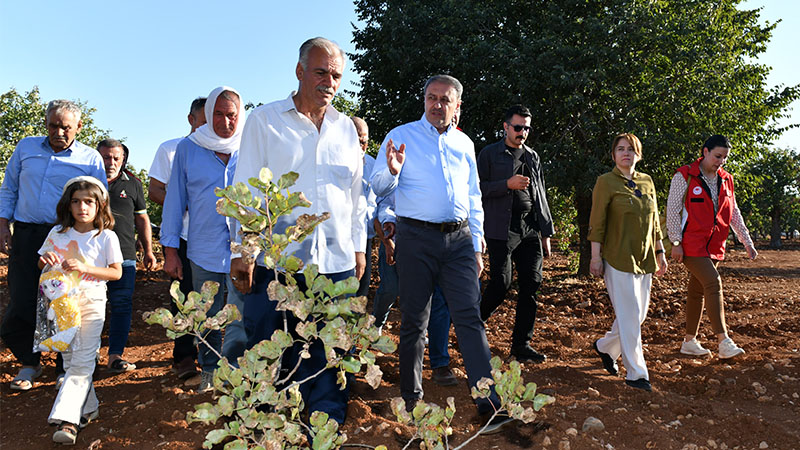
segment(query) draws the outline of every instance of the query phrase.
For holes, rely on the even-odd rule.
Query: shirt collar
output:
[[[612,171],[614,173],[620,177],[626,180],[628,180],[627,179],[615,165]],[[639,173],[638,171],[634,170],[631,178],[632,180],[637,178]]]
[[[452,130],[456,129],[451,121],[444,133],[439,133],[438,129],[428,121],[424,112],[420,120],[420,121],[425,129],[437,134],[445,135],[449,134]]]
[[[286,99],[280,102],[280,112],[288,112],[293,110],[302,115],[303,114],[296,110],[296,106],[293,98],[298,92],[293,90]],[[326,108],[325,114],[323,118],[324,121],[332,120],[336,120],[341,113],[336,110],[333,106],[329,104]]]
[[[44,135],[42,143],[42,147],[46,149],[54,154],[71,154],[77,142],[77,139],[74,139],[70,146],[63,150],[59,152],[55,152],[52,148],[49,143],[49,137]]]

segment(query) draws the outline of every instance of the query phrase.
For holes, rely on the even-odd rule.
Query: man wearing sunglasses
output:
[[[484,229],[489,255],[489,266],[490,278],[481,302],[481,319],[487,321],[498,306],[503,303],[511,282],[513,260],[518,276],[519,292],[517,302],[515,323],[511,339],[511,355],[521,362],[541,363],[546,360],[546,356],[530,347],[529,342],[532,337],[537,307],[537,293],[542,281],[542,266],[543,256],[550,256],[550,238],[555,232],[546,196],[544,179],[538,154],[524,143],[531,129],[531,112],[523,105],[513,105],[506,112],[503,126],[505,133],[504,139],[486,147],[479,153],[477,162],[485,216]]]

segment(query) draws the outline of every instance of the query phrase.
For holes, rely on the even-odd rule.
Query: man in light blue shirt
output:
[[[208,122],[178,144],[167,189],[162,216],[161,242],[165,249],[165,271],[173,278],[182,279],[182,266],[178,253],[184,213],[188,208],[189,226],[187,238],[187,256],[190,261],[194,290],[200,292],[204,281],[214,281],[220,285],[212,307],[207,313],[210,318],[224,306],[227,296],[227,275],[230,270],[230,232],[227,219],[216,212],[216,200],[215,189],[225,187],[231,184],[238,160],[238,152],[244,120],[244,110],[241,96],[232,88],[223,86],[215,89],[209,94],[205,107],[205,114]],[[213,389],[213,373],[219,360],[217,353],[222,352],[222,337],[220,331],[209,331],[205,338],[215,352],[205,345],[201,345],[198,357],[202,369],[201,380],[196,392],[207,392]],[[246,340],[241,322],[232,335],[226,331],[226,341],[233,339]]]
[[[431,295],[437,283],[442,290],[456,330],[462,354],[470,386],[475,386],[482,377],[491,378],[490,352],[479,310],[480,298],[479,275],[483,268],[483,212],[473,142],[456,128],[453,118],[461,103],[462,84],[452,76],[437,75],[427,80],[424,89],[425,113],[420,120],[402,125],[391,130],[384,140],[371,177],[372,188],[377,196],[395,195],[397,266],[402,319],[399,350],[401,385],[401,394],[409,411],[422,396],[422,363],[424,347],[424,333],[431,313]],[[501,406],[495,393],[491,398],[477,401],[479,414],[490,415]],[[496,432],[511,420],[507,412],[503,411],[483,428],[483,433]]]
[[[363,189],[366,200],[366,218],[365,223],[367,235],[365,258],[365,267],[364,272],[360,279],[360,284],[356,296],[367,296],[370,286],[372,270],[372,257],[373,239],[375,236],[374,221],[377,215],[377,210],[376,197],[369,184],[369,180],[375,160],[374,157],[366,153],[369,143],[369,132],[367,123],[362,118],[353,116],[351,118],[356,128],[361,149],[363,156]]]
[[[38,267],[38,251],[56,220],[56,206],[62,194],[63,187],[67,180],[80,175],[94,176],[106,186],[106,177],[102,158],[95,150],[82,144],[75,139],[82,126],[80,106],[67,100],[53,100],[48,105],[46,115],[47,136],[23,138],[17,145],[9,161],[0,193],[0,252],[9,255],[8,278],[10,301],[5,313],[0,333],[3,339],[23,368],[11,384],[12,390],[27,390],[33,387],[33,379],[41,375],[40,354],[32,352],[39,276],[42,272]],[[12,237],[9,223],[14,222],[14,232]]]

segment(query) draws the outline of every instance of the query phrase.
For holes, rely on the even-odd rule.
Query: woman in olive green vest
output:
[[[612,327],[603,337],[594,342],[594,348],[602,360],[604,368],[613,376],[618,373],[617,360],[620,356],[627,371],[626,382],[629,386],[648,391],[652,390],[642,348],[641,324],[647,316],[653,272],[660,277],[668,268],[661,240],[655,187],[650,176],[635,170],[635,166],[642,156],[641,142],[634,134],[624,133],[615,137],[610,154],[615,165],[612,171],[598,177],[594,190],[588,239],[591,243],[592,256],[589,270],[595,276],[603,276],[616,317]]]

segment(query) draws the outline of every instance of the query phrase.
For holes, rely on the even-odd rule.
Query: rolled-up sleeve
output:
[[[589,230],[587,238],[589,241],[603,243],[605,236],[607,220],[608,205],[610,200],[610,191],[599,176],[592,192],[592,203],[589,224]]]

